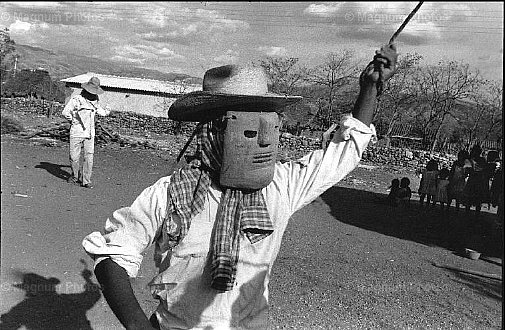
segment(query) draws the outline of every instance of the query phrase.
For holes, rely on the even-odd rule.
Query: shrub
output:
[[[13,118],[1,116],[1,131],[0,129],[1,134],[7,134],[18,133],[24,130],[23,126],[20,122]]]

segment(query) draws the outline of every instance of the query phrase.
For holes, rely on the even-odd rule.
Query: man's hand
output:
[[[395,44],[390,44],[382,47],[380,50],[376,51],[374,58],[365,69],[360,76],[360,92],[353,109],[352,114],[355,118],[367,125],[371,124],[373,118],[373,114],[377,104],[377,98],[382,92],[384,82],[391,78],[396,71],[396,65],[398,56]]]
[[[377,50],[373,60],[371,61],[362,73],[360,77],[360,85],[363,87],[367,85],[371,85],[379,83],[383,83],[393,76],[396,71],[396,65],[398,56],[395,44],[388,44],[390,45],[385,45],[379,50]]]

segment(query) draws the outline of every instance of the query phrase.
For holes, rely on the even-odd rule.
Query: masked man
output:
[[[360,93],[352,113],[343,117],[339,129],[325,148],[311,152],[298,161],[282,163],[275,161],[279,136],[279,112],[282,107],[298,101],[299,97],[275,95],[267,92],[267,80],[262,70],[253,67],[223,66],[206,71],[202,91],[190,93],[176,101],[169,110],[168,116],[175,120],[197,121],[197,149],[195,157],[189,164],[144,190],[130,206],[118,210],[106,221],[104,234],[93,232],[84,239],[83,247],[95,261],[95,273],[110,307],[124,326],[129,329],[267,329],[268,286],[271,269],[279,251],[282,237],[292,214],[315,199],[356,167],[364,150],[375,132],[371,121],[376,104],[377,84],[390,78],[394,74],[397,56],[395,46],[389,45],[379,50],[360,78]],[[150,283],[153,296],[160,300],[160,305],[149,321],[136,300],[128,278],[136,276],[142,260],[142,251],[155,243],[155,258],[159,272]]]

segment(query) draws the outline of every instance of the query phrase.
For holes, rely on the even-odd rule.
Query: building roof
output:
[[[90,72],[76,76],[63,79],[60,81],[67,83],[72,83],[81,84],[89,81],[92,76],[99,78],[101,87],[116,88],[152,92],[158,92],[170,94],[182,94],[194,91],[202,90],[201,85],[184,84],[183,82],[172,82],[149,79],[127,77],[99,74]]]

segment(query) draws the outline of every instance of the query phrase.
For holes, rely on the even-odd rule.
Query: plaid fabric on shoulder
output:
[[[251,193],[245,193],[239,190],[231,189],[224,189],[218,209],[214,226],[211,245],[211,256],[210,261],[212,282],[210,286],[219,291],[225,291],[232,290],[235,282],[239,252],[241,233],[244,233],[252,244],[256,243],[270,235],[274,230],[261,189]],[[221,154],[218,143],[209,132],[208,124],[204,124],[199,134],[197,150],[202,164],[195,166],[198,162],[191,164],[177,171],[172,175],[168,191],[170,203],[170,215],[174,212],[178,214],[181,219],[181,227],[180,234],[177,239],[180,243],[189,230],[192,218],[203,210],[206,200],[208,190],[212,180],[210,171],[214,171],[220,167]]]

